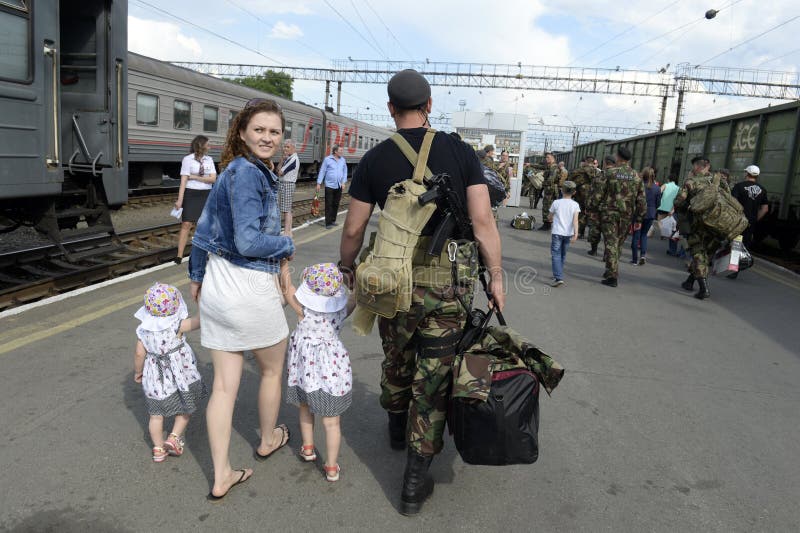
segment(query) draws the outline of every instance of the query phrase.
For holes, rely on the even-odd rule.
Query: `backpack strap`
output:
[[[423,176],[429,179],[433,174],[427,166],[427,162],[431,147],[436,131],[432,128],[427,130],[423,139],[419,154],[415,151],[404,137],[400,134],[396,133],[390,138],[398,147],[409,161],[414,167],[414,171],[413,180],[421,185]]]

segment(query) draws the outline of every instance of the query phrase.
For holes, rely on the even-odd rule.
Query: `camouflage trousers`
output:
[[[591,215],[586,216],[587,225],[589,229],[588,234],[587,241],[592,247],[596,247],[600,243],[601,237],[601,228],[599,220],[597,216]]]
[[[542,193],[542,189],[538,189],[531,187],[528,189],[529,207],[534,210],[539,201],[540,197]]]
[[[554,200],[558,198],[556,193],[554,196],[552,188],[547,186],[543,189],[542,206],[542,217],[543,223],[547,222],[549,215],[549,210]]]
[[[612,212],[607,212],[602,214],[600,225],[600,230],[603,235],[605,249],[603,258],[606,265],[606,270],[604,277],[618,278],[618,263],[620,254],[620,250],[628,234],[629,221],[629,217],[623,217],[620,213]]]
[[[434,455],[442,450],[449,395],[452,384],[452,367],[456,345],[462,334],[466,321],[466,312],[451,288],[437,289],[414,286],[411,307],[408,313],[399,313],[391,319],[381,317],[379,321],[379,331],[385,356],[382,367],[380,404],[389,412],[408,412],[407,440],[409,447],[422,455]],[[466,305],[471,306],[472,289],[461,288],[460,292]]]
[[[711,259],[723,242],[715,235],[702,230],[693,231],[694,232],[687,236],[687,242],[692,259],[689,270],[696,278],[707,278],[709,273],[709,268]]]

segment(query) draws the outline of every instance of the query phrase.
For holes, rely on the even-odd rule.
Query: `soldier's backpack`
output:
[[[689,209],[697,220],[708,230],[724,239],[731,240],[742,233],[747,227],[749,223],[743,212],[743,207],[728,191],[719,187],[719,174],[715,174],[711,185],[704,188],[695,195],[690,202]]]
[[[516,215],[511,222],[511,227],[515,229],[532,230],[536,222],[535,217],[526,213]]]
[[[534,172],[530,179],[530,182],[533,188],[537,189],[541,189],[543,187],[544,179],[544,174],[541,170],[537,172]]]
[[[481,163],[483,174],[489,190],[490,202],[493,208],[498,206],[505,200],[506,196],[505,186],[503,185],[502,181],[495,170],[486,166]]]
[[[360,318],[366,312],[392,319],[398,312],[406,312],[410,309],[412,289],[412,257],[422,231],[436,209],[435,201],[420,206],[419,197],[428,190],[423,181],[423,177],[431,177],[432,173],[426,166],[435,130],[429,129],[425,135],[418,155],[398,132],[390,137],[414,166],[413,177],[397,183],[391,187],[378,221],[378,229],[372,249],[355,270],[355,294]]]

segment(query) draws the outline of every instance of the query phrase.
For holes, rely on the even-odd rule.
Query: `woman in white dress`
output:
[[[289,329],[284,315],[278,281],[281,260],[293,257],[295,247],[291,238],[280,234],[280,214],[278,210],[278,180],[270,160],[282,142],[284,119],[279,106],[271,100],[253,99],[236,116],[230,128],[222,154],[221,165],[224,169],[211,192],[193,238],[189,266],[192,296],[199,301],[202,345],[210,350],[214,367],[214,381],[207,409],[207,423],[214,470],[214,483],[207,499],[218,502],[233,487],[247,480],[253,473],[251,469],[234,470],[230,465],[229,452],[233,411],[243,368],[243,352],[249,350],[255,355],[261,374],[258,403],[261,438],[254,451],[255,459],[265,460],[288,442],[290,433],[285,425],[276,425],[281,399],[281,379]]]
[[[179,235],[176,264],[180,264],[182,260],[189,233],[198,220],[206,203],[209,193],[217,177],[216,169],[212,158],[207,155],[209,148],[209,140],[206,136],[198,135],[193,140],[191,144],[192,152],[183,158],[180,171],[181,181],[177,200],[175,204],[175,209],[182,209],[181,224]]]

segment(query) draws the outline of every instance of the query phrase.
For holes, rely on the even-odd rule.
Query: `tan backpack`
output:
[[[422,231],[437,208],[436,203],[431,202],[423,206],[418,202],[419,196],[428,190],[423,181],[423,177],[431,177],[432,173],[426,166],[435,130],[429,129],[425,135],[418,155],[398,132],[391,137],[414,167],[413,177],[397,183],[390,188],[384,207],[379,216],[377,232],[372,249],[358,266],[355,275],[355,290],[359,316],[364,316],[365,312],[392,319],[398,312],[407,312],[410,308],[413,283],[412,274],[412,259]]]

